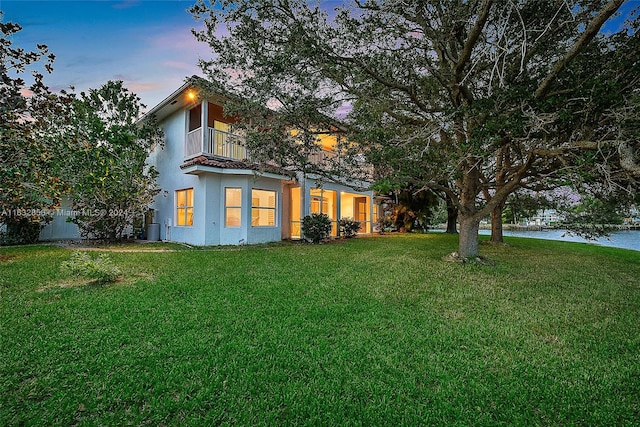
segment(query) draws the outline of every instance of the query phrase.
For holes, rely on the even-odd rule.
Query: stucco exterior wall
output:
[[[160,239],[199,245],[207,245],[206,232],[206,197],[206,181],[199,176],[184,174],[180,167],[184,160],[184,144],[186,120],[186,113],[183,109],[165,119],[161,124],[165,133],[165,143],[163,149],[157,148],[150,157],[149,162],[155,166],[159,172],[157,183],[162,191],[156,196],[153,208],[155,212],[155,219],[160,225]],[[194,193],[194,203],[193,226],[177,226],[175,191],[193,187]]]
[[[61,200],[61,204],[59,209],[55,211],[52,221],[40,230],[39,240],[44,241],[57,240],[76,239],[80,238],[79,227],[75,224],[67,221],[68,218],[75,216],[71,208],[71,201],[66,197]]]
[[[224,169],[220,173],[204,172],[196,175],[187,173],[179,167],[184,163],[184,144],[186,132],[186,111],[181,110],[166,118],[161,124],[165,133],[165,144],[162,150],[156,149],[149,158],[149,163],[154,165],[159,173],[157,184],[163,190],[154,200],[155,220],[160,223],[160,239],[197,245],[230,245],[262,243],[282,240],[283,198],[289,195],[283,193],[281,179],[261,177],[247,170]],[[276,192],[276,226],[255,227],[251,225],[252,189],[270,190]],[[239,227],[226,227],[225,222],[225,191],[226,187],[241,188],[242,195],[241,223]],[[193,226],[178,226],[176,215],[176,190],[194,188]]]

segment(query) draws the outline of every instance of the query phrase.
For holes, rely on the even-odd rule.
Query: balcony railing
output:
[[[186,160],[200,155],[220,157],[237,160],[244,160],[249,158],[248,154],[244,144],[244,140],[242,136],[235,134],[208,127],[203,136],[203,128],[201,127],[187,133],[185,142],[184,155]],[[328,170],[331,166],[344,166],[343,161],[337,152],[328,150],[318,150],[309,156],[310,162]],[[372,175],[373,170],[371,166],[363,161],[354,170],[360,179],[368,180]]]
[[[326,168],[332,167],[344,167],[347,165],[337,152],[323,149],[309,155],[308,159],[310,163]],[[350,166],[350,170],[355,171],[359,178],[367,180],[372,179],[373,175],[373,166],[370,164],[365,162],[364,159],[360,160],[355,165],[351,162]]]
[[[187,133],[185,147],[185,157],[192,157],[203,153],[202,128],[198,128]]]
[[[211,128],[208,128],[209,133],[207,142],[208,152],[218,156],[241,160],[246,159],[247,157],[246,149],[243,145],[243,141],[241,137],[235,134],[230,133]]]
[[[238,160],[243,160],[247,158],[247,153],[243,143],[243,138],[238,135],[212,128],[208,128],[203,138],[202,128],[198,128],[187,133],[185,145],[185,158],[189,158],[201,155],[209,155],[228,158]]]

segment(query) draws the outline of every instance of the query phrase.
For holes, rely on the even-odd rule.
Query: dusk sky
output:
[[[144,104],[150,109],[184,83],[185,77],[201,73],[197,64],[199,57],[210,58],[210,49],[204,44],[196,42],[190,30],[199,25],[186,10],[194,4],[196,0],[177,0],[59,1],[0,0],[0,8],[4,13],[4,22],[18,22],[24,29],[13,38],[13,45],[34,51],[36,44],[45,43],[56,56],[53,73],[45,76],[45,81],[52,89],[57,90],[74,86],[77,92],[91,88],[96,88],[109,80],[123,80],[126,87],[140,96]]]
[[[211,54],[207,45],[196,42],[190,30],[201,25],[186,11],[196,0],[170,0],[60,1],[0,0],[0,8],[4,13],[4,21],[18,22],[24,29],[13,38],[14,45],[30,50],[34,49],[36,44],[45,43],[56,56],[53,74],[46,76],[46,83],[55,91],[73,86],[79,91],[98,87],[109,80],[123,80],[126,87],[138,94],[149,109],[158,103],[181,85],[186,77],[195,74],[202,74],[197,64],[199,58],[209,58]],[[638,0],[629,0],[621,9],[623,17],[637,4]],[[607,25],[608,30],[618,30],[622,18]],[[322,2],[326,7],[333,8],[337,2]]]

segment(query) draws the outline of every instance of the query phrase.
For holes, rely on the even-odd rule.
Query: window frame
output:
[[[224,224],[225,228],[240,228],[242,225],[242,187],[224,187],[225,194],[224,195],[224,210],[225,208],[224,217]],[[239,190],[239,205],[229,205],[229,199],[228,190]],[[238,210],[239,214],[238,217],[238,225],[229,225],[229,215],[228,213],[230,209]]]
[[[181,189],[175,191],[175,225],[178,227],[193,227],[194,203],[194,190],[192,186],[191,188],[187,188]],[[180,193],[184,193],[185,201],[184,206],[179,205]],[[191,205],[189,205],[189,201],[191,201]],[[181,224],[181,220],[184,222]],[[191,214],[189,218],[189,213]]]
[[[189,109],[187,115],[187,133],[192,132],[203,127],[202,122],[202,104],[198,103]]]
[[[263,228],[268,227],[277,227],[278,225],[277,208],[278,210],[278,192],[275,190],[255,188],[251,188],[251,227],[259,227]],[[254,205],[254,192],[260,192],[273,193],[273,207],[270,206]],[[260,214],[262,212],[273,212],[273,223],[265,225],[255,224],[254,221],[254,213],[256,211]],[[258,218],[261,216],[259,214]]]

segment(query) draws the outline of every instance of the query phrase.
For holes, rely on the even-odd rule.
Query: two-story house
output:
[[[361,221],[361,233],[371,233],[374,225],[373,191],[355,191],[349,186],[320,180],[317,176],[302,176],[291,171],[273,166],[257,165],[249,160],[240,135],[234,133],[233,119],[223,116],[223,97],[198,98],[196,88],[188,81],[146,114],[156,117],[165,134],[164,148],[155,148],[148,160],[159,172],[157,182],[162,191],[156,198],[153,208],[155,222],[160,224],[160,239],[197,245],[231,245],[260,243],[300,237],[301,219],[308,214],[321,212],[327,214],[334,222],[332,233],[335,237],[338,232],[337,221],[345,216]],[[318,143],[322,148],[317,158],[333,156],[331,138],[319,138]]]

